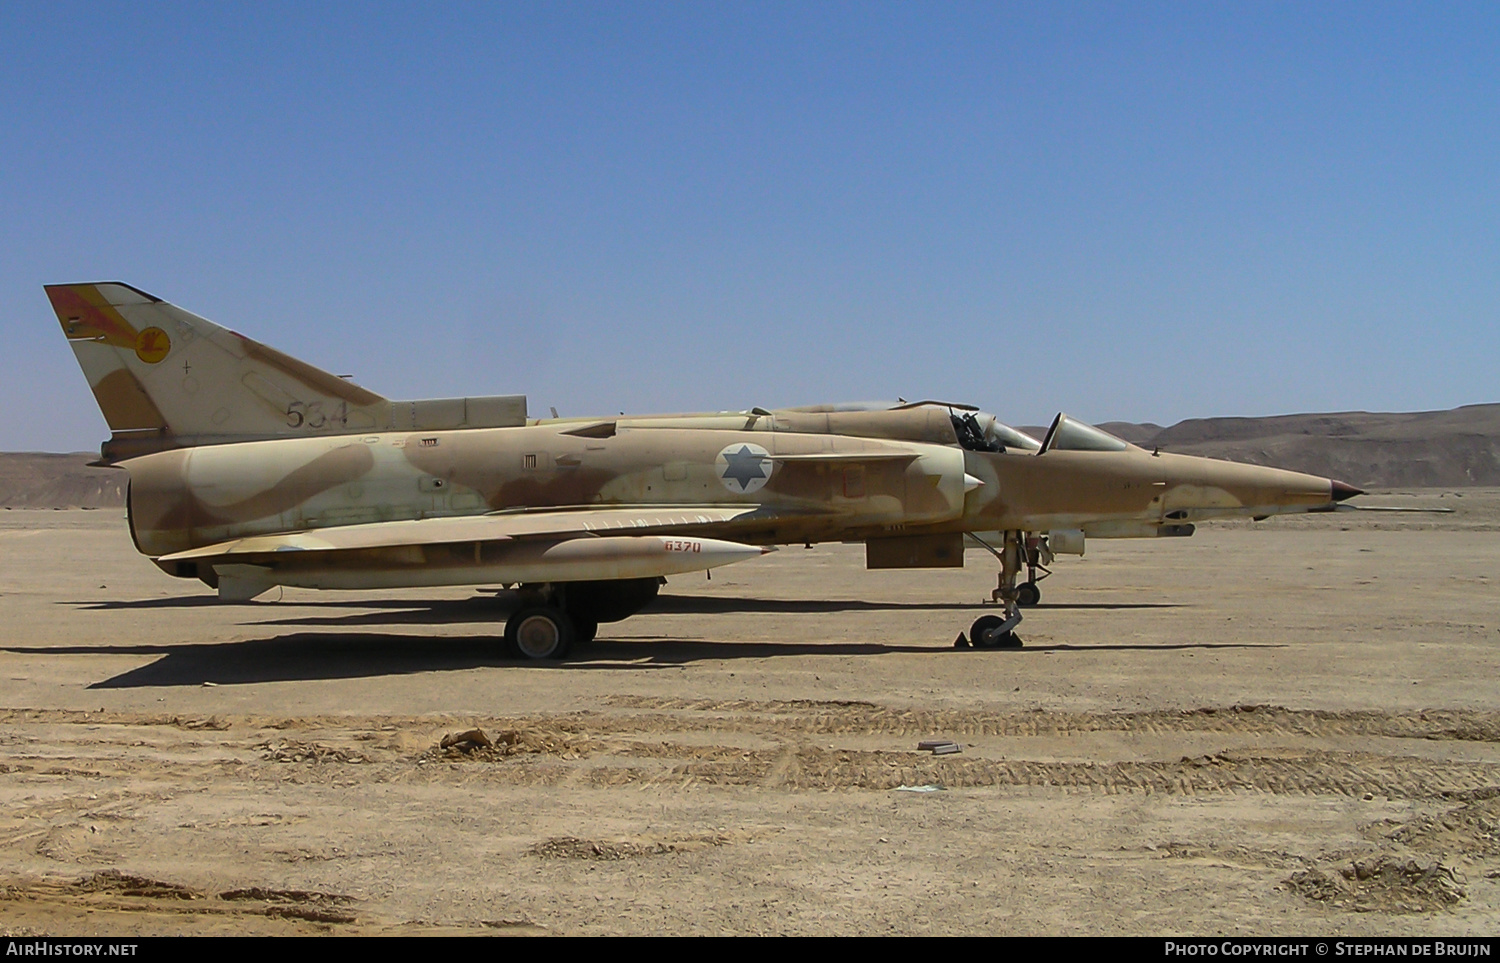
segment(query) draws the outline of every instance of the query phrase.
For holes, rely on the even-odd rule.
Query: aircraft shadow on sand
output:
[[[665,668],[706,660],[751,659],[803,655],[873,655],[893,653],[942,653],[943,646],[896,645],[877,643],[779,643],[669,639],[603,640],[577,647],[570,661],[550,663],[507,658],[495,637],[437,637],[401,635],[298,633],[289,635],[230,643],[169,646],[78,647],[35,649],[32,653],[75,654],[142,654],[161,652],[161,659],[88,686],[93,689],[242,684],[363,678],[507,666],[518,669],[612,670]]]
[[[212,596],[189,597],[103,602],[57,603],[89,610],[136,610],[209,607],[227,608],[232,612],[245,615],[242,625],[304,625],[335,624],[353,625],[442,624],[465,623],[485,624],[502,623],[508,612],[515,607],[514,601],[485,596],[462,599],[422,600],[371,599],[367,600],[314,600],[290,602],[256,602],[226,603]],[[272,615],[279,611],[296,611],[310,608],[324,611],[354,609],[365,610],[354,614],[282,619],[254,618],[256,614]]]
[[[191,596],[163,597],[131,600],[82,600],[60,601],[53,604],[71,606],[87,611],[186,608],[205,608],[225,604],[215,596],[205,595],[193,595]]]
[[[861,600],[808,600],[679,596],[660,596],[639,612],[636,618],[654,615],[758,613],[763,614],[809,614],[869,611],[944,611],[982,608],[976,603],[915,603],[873,602]],[[344,615],[310,615],[277,619],[256,620],[253,624],[273,626],[374,626],[390,624],[455,623],[470,622],[495,625],[498,634],[505,617],[520,604],[514,597],[502,597],[430,602],[414,601],[375,612],[361,612]]]
[[[865,611],[921,611],[986,610],[995,607],[976,602],[899,602],[860,600],[827,600],[748,598],[705,596],[661,596],[640,614],[715,614],[735,612],[802,613]],[[1056,604],[1041,603],[1036,608],[1131,609],[1178,608],[1179,603],[1102,603]]]
[[[367,610],[347,615],[309,616],[275,619],[257,619],[244,624],[329,626],[344,625],[487,623],[502,619],[520,604],[512,592],[502,592],[492,596],[479,596],[458,600],[313,600],[279,603],[250,602],[239,605],[244,611],[270,611],[279,605],[326,610],[349,609]],[[854,599],[779,599],[775,598],[661,595],[638,614],[722,614],[740,612],[776,614],[809,614],[869,611],[981,611],[990,607],[974,602],[902,602]],[[77,601],[57,603],[92,611],[216,607],[227,604],[212,596],[186,596],[182,597],[111,601]],[[1182,603],[1162,602],[1133,603],[1042,603],[1035,608],[1094,610],[1161,609],[1182,607]]]
[[[984,653],[960,651],[945,643],[899,644],[884,642],[778,642],[646,637],[612,640],[606,637],[575,649],[573,658],[565,662],[539,662],[506,658],[495,636],[429,636],[402,634],[326,633],[310,632],[233,642],[207,643],[3,647],[0,651],[34,655],[160,655],[155,661],[87,686],[96,689],[252,684],[274,682],[369,678],[500,667],[531,670],[644,670],[675,667],[699,662],[801,656],[870,656],[906,654],[976,658],[1014,658],[1055,652],[1162,651],[1284,647],[1280,644],[1230,643],[1028,644],[1024,649]]]

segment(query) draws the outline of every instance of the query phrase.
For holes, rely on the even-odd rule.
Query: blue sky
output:
[[[1411,410],[1500,401],[1500,8],[1492,4],[651,4],[0,3],[0,382],[0,450],[92,450],[107,433],[41,291],[42,283],[120,279],[394,398],[523,392],[540,415],[738,408],[905,396],[971,401],[1016,424],[1043,422],[1060,408],[1085,419],[1172,422],[1188,417],[1324,410]]]

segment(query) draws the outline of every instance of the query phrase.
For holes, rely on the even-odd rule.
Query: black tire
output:
[[[566,656],[574,640],[575,630],[571,619],[560,610],[548,607],[532,607],[518,610],[507,620],[505,631],[506,650],[511,656],[529,661],[557,661]]]
[[[991,637],[996,629],[1005,622],[1003,618],[993,615],[985,615],[976,619],[970,629],[969,638],[974,648],[990,648],[994,647]]]
[[[1042,597],[1039,586],[1034,582],[1029,581],[1017,586],[1017,605],[1028,607],[1038,605]]]

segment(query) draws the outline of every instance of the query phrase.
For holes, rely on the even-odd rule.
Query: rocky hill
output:
[[[98,459],[97,453],[0,453],[0,507],[19,508],[98,508],[123,506],[128,474],[120,469],[89,467],[88,463]]]
[[[1292,469],[1335,479],[1366,488],[1500,486],[1500,404],[1482,404],[1441,411],[1405,413],[1342,412],[1247,418],[1230,417],[1186,420],[1167,428],[1152,423],[1102,422],[1098,426],[1140,447]],[[1022,428],[1040,440],[1047,428]]]
[[[1142,447],[1287,468],[1338,479],[1362,487],[1443,487],[1500,485],[1500,404],[1484,404],[1443,411],[1407,413],[1356,412],[1288,415],[1275,417],[1190,419],[1166,428],[1148,424],[1112,423],[1100,426]]]

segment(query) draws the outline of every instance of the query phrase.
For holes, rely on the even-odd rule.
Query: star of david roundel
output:
[[[724,486],[731,492],[737,494],[753,493],[765,486],[773,470],[773,464],[767,450],[760,446],[748,443],[736,443],[724,448],[716,457],[716,471]]]

